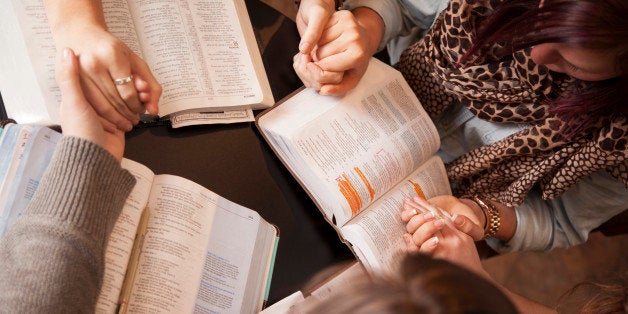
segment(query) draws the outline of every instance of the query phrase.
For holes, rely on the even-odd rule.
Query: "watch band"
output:
[[[499,212],[490,202],[486,202],[477,195],[471,195],[472,200],[478,204],[483,212],[486,218],[484,228],[484,233],[483,240],[494,236],[498,232],[501,225],[501,221],[500,217]]]

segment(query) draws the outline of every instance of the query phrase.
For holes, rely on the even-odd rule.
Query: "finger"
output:
[[[407,198],[403,201],[402,205],[401,218],[404,223],[406,223],[414,216],[420,213],[412,200],[413,199]]]
[[[84,87],[83,89],[87,98],[94,108],[95,111],[101,116],[112,123],[118,128],[123,131],[130,131],[133,126],[133,122],[122,115],[110,104],[108,99],[104,96],[94,82],[84,76],[81,82]]]
[[[295,59],[296,60],[293,64],[295,71],[303,83],[305,87],[312,88],[316,90],[320,90],[320,84],[317,83],[315,79],[315,75],[307,65],[309,62],[309,56],[298,53]]]
[[[415,233],[419,227],[423,226],[425,224],[430,221],[434,220],[434,215],[428,212],[426,213],[421,213],[410,218],[406,225],[406,231],[410,233]]]
[[[453,218],[453,222],[456,229],[470,236],[475,241],[481,240],[484,236],[484,230],[476,224],[471,221],[468,217],[461,215],[455,214]]]
[[[403,235],[403,239],[406,244],[406,247],[409,254],[414,254],[418,253],[419,249],[419,248],[412,240],[412,236],[409,234],[407,233]]]
[[[343,72],[326,71],[322,69],[315,63],[311,62],[305,64],[306,72],[311,74],[312,78],[310,78],[320,85],[327,84],[337,84],[342,82],[343,76]]]
[[[62,52],[62,57],[61,62],[56,62],[57,67],[55,70],[55,78],[60,90],[62,97],[61,105],[62,117],[68,117],[68,119],[79,119],[86,114],[88,103],[84,96],[81,89],[78,62],[77,58],[72,49],[66,48]]]
[[[108,69],[108,65],[103,65],[101,60],[93,57],[86,56],[80,58],[81,68],[81,75],[83,83],[90,81],[94,84],[84,84],[84,87],[95,90],[91,92],[87,90],[84,92],[90,92],[91,95],[101,94],[102,95],[101,99],[105,99],[111,106],[129,121],[140,120],[135,118],[136,114],[129,109],[119,93]],[[93,102],[92,101],[87,94],[89,102]],[[119,58],[123,58],[121,55]]]
[[[124,71],[111,71],[111,78],[113,79],[114,85],[123,103],[125,103],[127,107],[131,113],[136,114],[142,113],[145,111],[143,106],[139,99],[137,91],[135,87],[134,80],[134,76],[130,74],[125,75],[116,73],[125,73]],[[131,73],[130,71],[126,73]]]
[[[102,126],[105,131],[112,134],[115,134],[120,131],[114,124],[104,118],[100,116],[99,115],[99,119]]]
[[[305,28],[303,31],[299,45],[300,52],[305,54],[309,54],[317,43],[330,17],[330,13],[326,11],[319,7],[317,7],[306,13],[308,14],[307,21],[303,20],[304,22]],[[302,13],[300,16],[304,16]]]
[[[428,255],[432,255],[438,246],[438,245],[440,241],[438,237],[434,236],[423,243],[419,248],[419,252]]]
[[[358,49],[346,49],[348,50],[343,50],[320,59],[315,63],[320,67],[328,71],[346,71],[357,67],[357,65],[362,65],[362,62],[366,63],[370,57],[365,55],[365,51]],[[366,66],[363,66],[365,70],[366,70]]]
[[[424,245],[422,244],[434,236],[441,235],[439,230],[442,230],[444,226],[443,220],[439,219],[428,221],[428,222],[421,225],[416,229],[414,233],[410,232],[412,235],[413,241],[419,246]],[[412,218],[411,221],[412,223]]]
[[[356,75],[357,72],[351,71],[346,71],[342,81],[340,84],[326,84],[321,87],[320,93],[324,95],[342,96],[352,89],[358,84],[360,80],[362,75]]]
[[[132,71],[138,75],[135,88],[141,93],[150,93],[150,99],[143,102],[146,111],[154,115],[158,115],[158,105],[162,92],[162,87],[152,73],[146,63],[140,58],[134,55],[134,62],[132,62]]]
[[[110,66],[109,73],[114,82],[114,85],[117,90],[119,95],[130,111],[134,114],[144,113],[144,109],[139,99],[133,80],[133,74],[135,73],[128,62],[113,62]],[[122,81],[115,82],[116,80],[124,80]],[[130,81],[125,79],[130,78]]]
[[[124,100],[119,93],[118,86],[114,83],[114,79],[109,74],[97,76],[92,82],[94,82],[95,87],[99,89],[101,94],[109,103],[111,107],[117,111],[121,115],[135,125],[139,121],[138,114],[132,111]],[[88,77],[84,71],[82,74],[83,77]],[[134,86],[129,88],[134,89]],[[130,85],[133,82],[129,82]],[[136,100],[139,102],[139,99]],[[135,97],[137,98],[137,94]]]
[[[149,93],[141,92],[137,94],[141,102],[145,103],[151,100],[151,94]]]

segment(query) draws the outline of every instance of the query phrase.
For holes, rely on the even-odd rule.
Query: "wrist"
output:
[[[367,47],[367,52],[370,56],[375,54],[378,50],[379,44],[383,37],[384,31],[384,22],[381,16],[375,11],[367,7],[358,7],[354,9],[353,8],[352,13],[354,16],[358,25],[364,30],[364,34],[368,36],[369,41]]]
[[[486,216],[479,205],[474,201],[473,201],[471,196],[463,196],[463,198],[458,199],[472,210],[474,217],[468,217],[471,219],[478,225],[483,228],[486,226],[487,222]]]
[[[479,207],[482,214],[481,216],[484,218],[484,222],[483,226],[484,234],[482,238],[485,239],[493,237],[498,233],[501,227],[501,217],[499,209],[493,205],[494,204],[476,194],[474,194],[468,197]]]

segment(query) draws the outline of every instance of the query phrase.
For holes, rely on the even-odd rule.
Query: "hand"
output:
[[[371,29],[359,20],[349,11],[343,10],[334,13],[330,19],[318,43],[317,48],[312,51],[312,58],[316,65],[323,70],[330,72],[343,72],[342,81],[338,83],[323,82],[320,90],[321,94],[336,95],[343,95],[358,84],[359,81],[366,71],[371,57],[376,51],[377,46],[379,42],[379,37],[373,39],[369,33]],[[362,11],[367,10],[373,12],[369,9],[363,9]],[[376,39],[375,43],[371,42]]]
[[[114,126],[121,130],[128,131],[139,122],[139,114],[147,111],[156,115],[158,111],[158,101],[162,91],[161,87],[152,74],[146,63],[117,38],[100,25],[94,24],[83,24],[77,27],[70,26],[56,32],[55,37],[58,47],[71,47],[79,58],[79,65],[82,85],[86,98],[93,106],[97,113],[110,122],[105,125],[109,131]],[[116,85],[113,80],[130,76],[134,77],[131,82],[121,85]]]
[[[312,88],[318,91],[322,94],[326,94],[320,90],[325,84],[339,84],[342,80],[344,72],[336,72],[326,71],[322,69],[313,61],[311,56],[298,52],[293,58],[293,68],[303,83],[305,87]]]
[[[455,227],[459,230],[469,235],[476,241],[482,240],[484,236],[484,228],[485,218],[480,207],[471,200],[463,199],[459,199],[453,196],[444,195],[435,197],[428,199],[429,203],[442,209],[448,212],[452,217]]]
[[[377,13],[367,8],[358,8],[351,12],[344,10],[332,13],[327,22],[323,27],[312,27],[308,26],[307,30],[316,29],[316,37],[307,32],[302,39],[302,46],[308,47],[294,57],[294,68],[306,87],[316,88],[321,94],[338,96],[344,94],[356,86],[368,67],[369,60],[376,51],[383,33],[383,21]],[[305,45],[304,41],[308,43],[316,38],[316,45],[310,48],[309,44]]]
[[[301,36],[301,40],[299,45],[299,49],[302,54],[309,55],[317,44],[329,19],[335,11],[335,0],[304,0],[300,3],[296,18],[296,22],[298,30]]]
[[[408,233],[403,236],[410,253],[419,252],[450,261],[475,272],[482,275],[486,274],[483,268],[474,242],[471,237],[444,220],[433,215],[427,207],[434,205],[420,198],[408,199],[404,200],[401,216],[402,220],[406,223],[406,229]]]
[[[114,156],[119,162],[122,158],[124,149],[124,133],[118,129],[106,130],[104,126],[109,122],[100,117],[85,97],[81,89],[79,71],[79,67],[77,58],[72,50],[68,48],[64,48],[56,63],[55,75],[62,95],[61,112],[61,124],[64,135],[80,137],[98,144]]]

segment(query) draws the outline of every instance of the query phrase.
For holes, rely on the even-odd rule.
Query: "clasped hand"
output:
[[[121,41],[99,25],[82,25],[78,27],[70,27],[62,32],[58,32],[56,37],[57,47],[71,47],[78,57],[78,62],[81,85],[87,101],[91,104],[100,117],[104,117],[101,121],[106,129],[111,131],[115,128],[125,131],[131,130],[133,126],[139,122],[139,114],[147,111],[156,115],[158,111],[158,101],[162,90],[146,63]],[[118,83],[113,82],[118,79]]]
[[[436,258],[441,258],[478,272],[483,271],[475,244],[474,239],[479,240],[482,236],[478,232],[484,233],[478,224],[478,218],[469,206],[452,196],[438,196],[427,201],[418,197],[405,199],[401,213],[401,220],[406,223],[406,233],[404,239],[409,253],[421,253],[430,255]],[[440,207],[448,212],[443,215],[438,214]]]
[[[296,20],[301,39],[299,46],[299,53],[293,57],[293,68],[306,87],[314,88],[324,95],[342,95],[357,85],[366,70],[371,54],[368,50],[370,42],[365,29],[350,11],[343,10],[335,11],[333,0],[306,0],[301,2]]]

